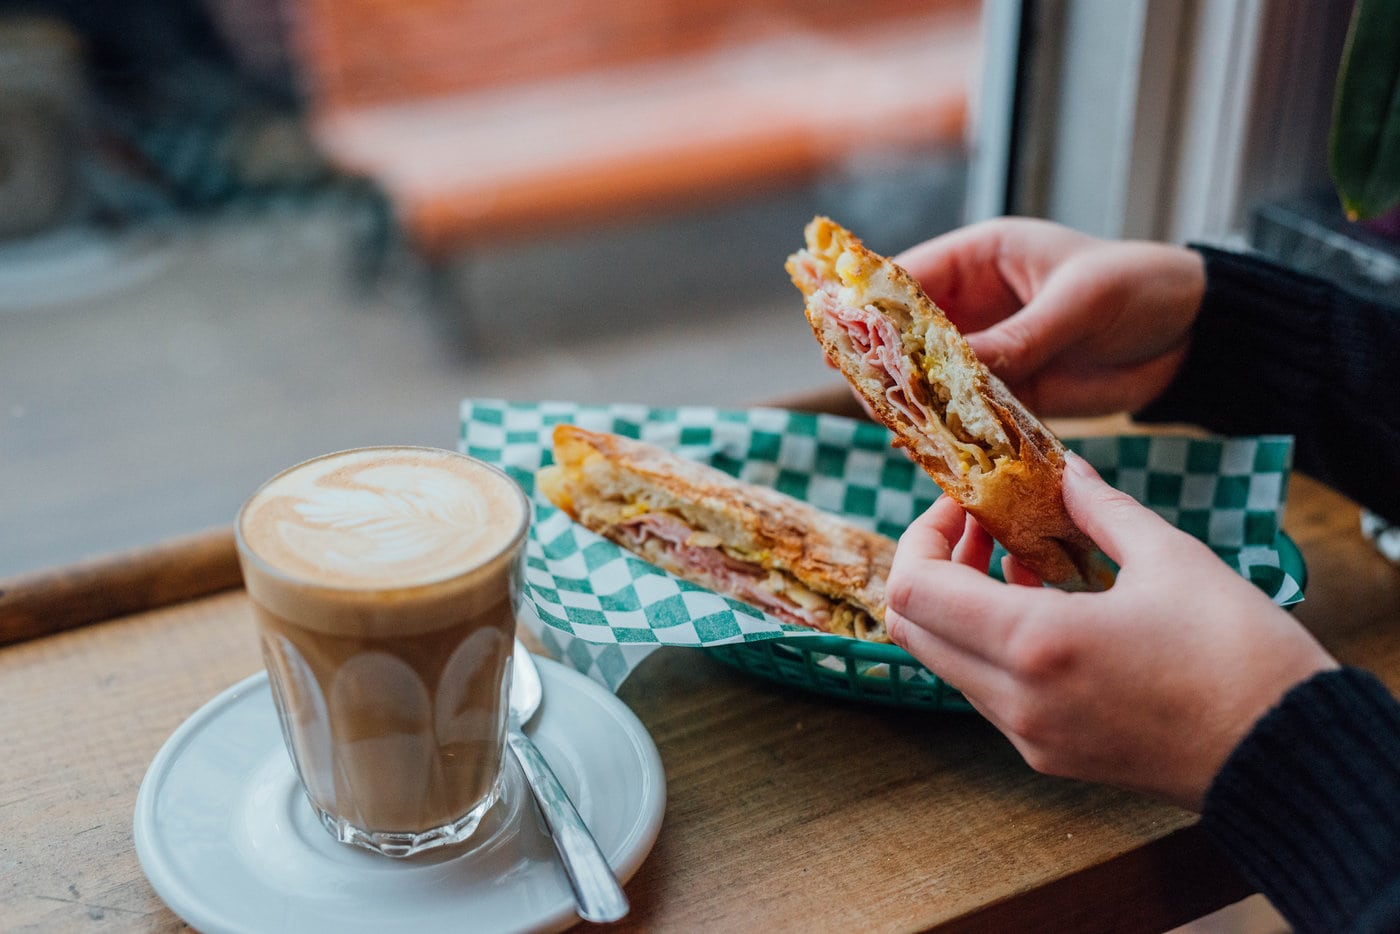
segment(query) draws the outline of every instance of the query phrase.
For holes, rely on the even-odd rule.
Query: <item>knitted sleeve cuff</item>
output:
[[[1348,668],[1319,674],[1292,689],[1251,731],[1229,758],[1207,793],[1201,823],[1204,830],[1293,925],[1303,931],[1343,931],[1368,929],[1379,920],[1400,918],[1400,704],[1372,674]]]
[[[1320,284],[1246,256],[1195,246],[1205,259],[1206,289],[1193,331],[1188,356],[1167,392],[1136,415],[1141,421],[1188,421],[1224,433],[1256,433],[1295,425],[1314,408],[1308,403],[1317,386],[1325,381],[1329,367],[1326,349],[1317,338],[1322,326],[1324,295]]]
[[[1187,422],[1224,434],[1290,434],[1295,436],[1295,466],[1398,523],[1400,515],[1400,425],[1400,307],[1351,294],[1329,282],[1289,270],[1257,257],[1196,246],[1206,262],[1206,289],[1185,362],[1164,394],[1135,415],[1142,422]]]

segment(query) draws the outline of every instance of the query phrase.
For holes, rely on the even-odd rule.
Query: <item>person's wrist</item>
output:
[[[1206,760],[1200,777],[1184,802],[1192,810],[1200,812],[1211,787],[1233,754],[1268,714],[1279,706],[1290,692],[1322,672],[1339,669],[1340,664],[1319,646],[1313,645],[1314,651],[1306,651],[1248,694],[1249,700],[1239,706],[1231,720],[1231,724],[1211,756]]]

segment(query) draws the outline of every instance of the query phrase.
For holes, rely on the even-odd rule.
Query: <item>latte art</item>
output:
[[[516,604],[530,507],[522,489],[500,470],[467,456],[426,447],[377,447],[338,452],[291,467],[258,489],[239,512],[235,536],[246,590],[257,625],[281,727],[303,788],[321,823],[339,840],[392,856],[403,856],[468,840],[500,794]]]
[[[299,466],[274,479],[256,494],[243,514],[241,531],[251,551],[287,574],[324,585],[353,587],[406,586],[442,579],[487,560],[514,536],[524,518],[520,497],[507,479],[479,464],[441,450],[398,448],[390,450],[364,450],[332,455]]]
[[[486,504],[481,494],[451,473],[431,468],[408,471],[396,466],[371,467],[345,479],[360,486],[353,488],[321,486],[308,491],[308,498],[293,504],[294,518],[278,522],[278,531],[284,543],[304,561],[322,560],[339,572],[364,576],[400,576],[399,567],[412,561],[425,571],[455,567],[471,552],[483,532]]]

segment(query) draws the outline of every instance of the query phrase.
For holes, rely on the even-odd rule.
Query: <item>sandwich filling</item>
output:
[[[809,310],[818,316],[827,330],[841,335],[866,375],[883,383],[885,401],[918,430],[937,444],[938,452],[952,473],[971,479],[992,472],[1016,455],[1001,422],[986,404],[976,385],[977,373],[957,363],[951,343],[961,340],[950,324],[941,329],[915,317],[898,302],[881,298],[867,298],[859,287],[868,277],[851,254],[840,251],[835,259],[821,259],[803,251],[803,275],[817,287],[808,294]]]
[[[744,555],[712,533],[697,530],[680,517],[670,512],[646,510],[612,524],[607,535],[646,559],[689,580],[751,604],[785,622],[862,639],[879,638],[884,628],[867,610],[846,600],[833,598],[810,589],[788,572],[762,567],[758,555]]]

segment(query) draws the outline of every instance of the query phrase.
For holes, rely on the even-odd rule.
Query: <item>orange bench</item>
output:
[[[340,168],[373,178],[385,192],[403,231],[429,257],[477,242],[715,200],[810,174],[854,151],[962,145],[969,89],[978,56],[979,0],[870,0],[854,5],[811,0],[642,0],[609,3],[541,0],[296,0],[293,25],[308,86],[313,131],[324,152]]]

